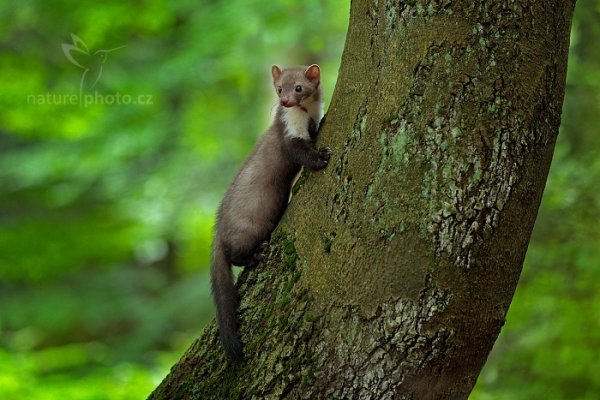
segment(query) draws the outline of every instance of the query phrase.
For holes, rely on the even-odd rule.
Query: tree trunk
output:
[[[149,398],[156,399],[466,399],[501,329],[517,282],[544,187],[560,120],[566,70],[571,18],[574,4],[573,0],[534,0],[453,2],[449,0],[378,1],[354,0],[340,74],[329,111],[321,130],[321,143],[334,149],[331,163],[323,173],[303,174],[286,215],[273,236],[265,262],[252,271],[244,271],[239,278],[241,331],[247,363],[237,367],[229,364],[218,341],[215,324],[209,326]]]

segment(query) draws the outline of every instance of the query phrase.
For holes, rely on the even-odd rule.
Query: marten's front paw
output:
[[[325,147],[318,150],[319,157],[318,160],[317,165],[317,169],[322,169],[326,167],[327,166],[331,156],[331,150],[329,147]]]
[[[331,149],[329,147],[325,147],[320,149],[319,150],[319,158],[325,160],[325,161],[329,161],[332,152]]]

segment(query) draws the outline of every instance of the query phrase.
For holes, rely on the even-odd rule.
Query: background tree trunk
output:
[[[516,285],[545,183],[560,122],[573,1],[388,1],[353,0],[350,24],[338,82],[321,135],[321,143],[332,147],[334,156],[324,173],[304,174],[284,220],[275,233],[265,262],[254,270],[242,272],[238,284],[241,295],[241,331],[248,363],[236,368],[228,363],[220,346],[214,324],[208,327],[152,395],[152,399],[324,398],[397,399],[466,399],[500,330]]]

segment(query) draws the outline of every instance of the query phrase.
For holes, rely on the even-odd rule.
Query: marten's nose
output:
[[[287,107],[288,107],[289,103],[289,99],[285,97],[283,98],[281,98],[280,103],[282,106]]]

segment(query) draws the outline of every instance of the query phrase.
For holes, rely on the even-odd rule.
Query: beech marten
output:
[[[254,267],[261,260],[271,234],[285,212],[289,199],[292,184],[302,166],[312,170],[319,170],[327,167],[332,151],[327,147],[316,150],[314,146],[323,112],[323,107],[319,66],[314,64],[309,66],[281,69],[276,65],[272,66],[273,85],[279,98],[279,103],[273,123],[257,143],[225,194],[218,211],[213,249],[213,261],[211,271],[212,291],[216,308],[220,338],[226,352],[231,359],[238,361],[243,359],[242,344],[238,336],[238,324],[237,313],[238,299],[233,280],[231,265]]]

